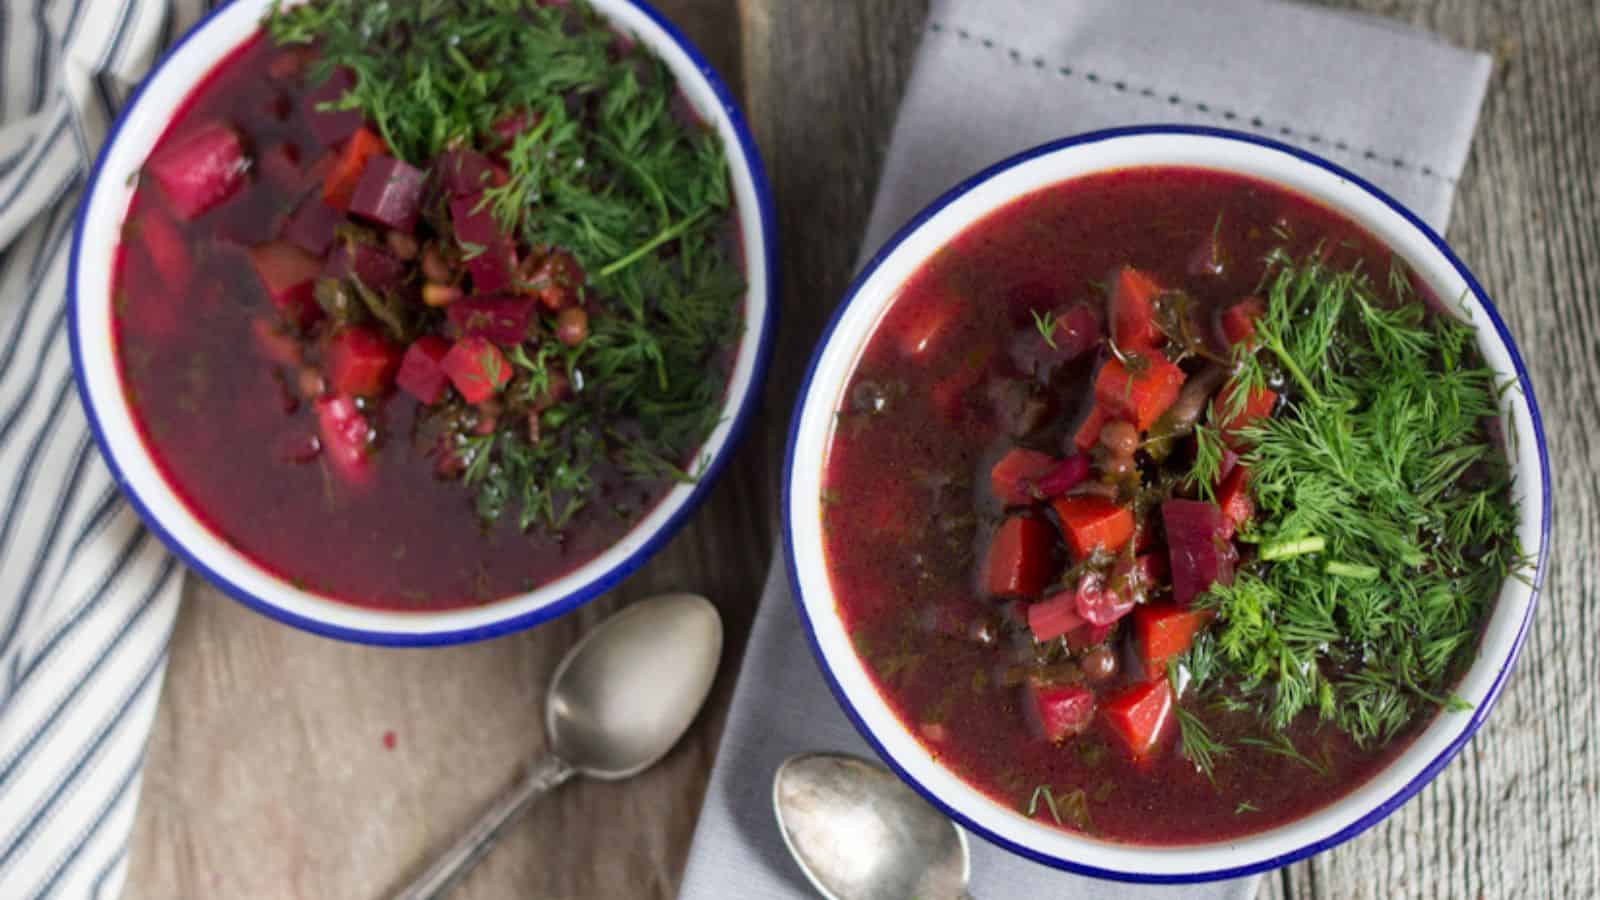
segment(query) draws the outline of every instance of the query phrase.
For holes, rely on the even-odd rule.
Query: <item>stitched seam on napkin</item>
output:
[[[1003,53],[1018,67],[1030,66],[1041,72],[1051,72],[1063,78],[1078,78],[1101,87],[1153,100],[1165,98],[1170,105],[1183,105],[1209,116],[1232,123],[1244,124],[1261,133],[1276,133],[1285,138],[1301,138],[1314,146],[1331,148],[1350,157],[1392,165],[1397,170],[1411,171],[1454,186],[1458,177],[1441,173],[1431,165],[1380,152],[1372,148],[1359,149],[1346,140],[1329,137],[1307,129],[1268,121],[1260,115],[1247,116],[1233,109],[1149,86],[1134,86],[1125,79],[1108,79],[1096,71],[1080,69],[1064,64],[1053,64],[1040,55],[1029,56],[1019,49],[960,26],[934,21],[927,26],[932,34],[952,34],[962,42],[979,45],[984,49]]]

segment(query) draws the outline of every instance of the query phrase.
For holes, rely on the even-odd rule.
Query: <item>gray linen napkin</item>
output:
[[[988,164],[1047,139],[1105,127],[1156,122],[1204,124],[1258,133],[1320,153],[1380,185],[1441,231],[1448,221],[1455,181],[1465,160],[1489,73],[1489,58],[1449,47],[1427,34],[1377,19],[1261,0],[1220,0],[1199,4],[1145,0],[935,0],[897,123],[864,243],[868,255],[899,225],[950,186]],[[772,775],[782,760],[797,752],[831,750],[873,756],[828,692],[806,644],[780,557],[772,564],[680,891],[683,898],[802,898],[813,893],[782,845],[770,805]],[[1139,897],[1242,898],[1254,895],[1258,878],[1175,888],[1123,885],[1057,872],[973,839],[973,895],[980,898],[1134,898]]]

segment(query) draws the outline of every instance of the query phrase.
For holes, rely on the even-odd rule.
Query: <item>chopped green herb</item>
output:
[[[1196,602],[1219,613],[1210,638],[1189,653],[1191,665],[1206,656],[1208,689],[1255,705],[1268,729],[1263,745],[1284,756],[1302,757],[1283,733],[1301,713],[1313,714],[1365,745],[1392,737],[1424,707],[1441,704],[1445,686],[1475,645],[1480,623],[1504,579],[1527,565],[1516,539],[1509,468],[1488,426],[1498,412],[1495,375],[1477,359],[1472,328],[1410,298],[1408,278],[1392,274],[1387,297],[1360,270],[1339,270],[1313,256],[1298,262],[1280,251],[1268,256],[1265,315],[1255,324],[1261,352],[1238,351],[1236,379],[1249,388],[1267,386],[1276,370],[1290,375],[1284,410],[1245,431],[1256,517],[1243,539],[1257,543],[1260,566],[1246,566],[1231,585],[1217,585]],[[1198,484],[1214,482],[1214,455],[1203,444],[1190,479]],[[1213,408],[1211,425],[1230,412]]]
[[[1045,343],[1053,350],[1057,349],[1054,334],[1056,327],[1056,318],[1054,313],[1049,312],[1041,314],[1035,310],[1029,310],[1035,326]]]
[[[734,200],[723,146],[715,131],[681,115],[677,86],[668,68],[642,44],[624,46],[605,19],[584,3],[549,4],[525,0],[448,0],[391,4],[349,0],[319,0],[290,7],[274,4],[265,25],[276,43],[318,47],[307,77],[317,83],[341,66],[354,74],[354,84],[331,107],[360,110],[396,156],[422,168],[453,147],[495,148],[504,161],[504,182],[485,188],[482,204],[520,245],[568,252],[588,278],[570,285],[589,317],[587,337],[571,348],[507,349],[514,376],[503,398],[509,405],[492,442],[469,438],[468,482],[478,490],[477,509],[488,520],[517,507],[524,527],[558,528],[593,498],[595,461],[608,458],[628,479],[644,482],[693,480],[690,459],[719,424],[728,371],[727,352],[740,338],[745,284],[727,232]],[[411,325],[364,293],[370,312],[399,336]],[[559,374],[579,398],[560,411],[544,408]],[[524,124],[509,141],[494,128],[514,119]],[[459,241],[466,261],[488,251],[480,244]],[[527,409],[542,410],[530,437]],[[483,377],[500,379],[499,360]]]
[[[1230,749],[1215,738],[1198,716],[1181,705],[1176,705],[1175,709],[1180,731],[1180,751],[1201,773],[1214,782],[1215,758],[1230,754]]]

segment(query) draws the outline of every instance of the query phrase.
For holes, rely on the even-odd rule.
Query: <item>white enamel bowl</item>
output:
[[[1005,161],[961,184],[914,218],[869,263],[848,291],[812,360],[791,425],[785,475],[782,520],[794,592],[814,653],[840,704],[882,758],[927,799],[972,831],[1022,856],[1063,869],[1113,879],[1146,882],[1192,882],[1239,876],[1280,866],[1345,841],[1390,814],[1436,775],[1480,726],[1510,672],[1532,616],[1549,531],[1548,473],[1544,439],[1531,385],[1510,335],[1479,284],[1432,230],[1381,191],[1327,161],[1281,144],[1234,132],[1180,127],[1151,127],[1099,132],[1048,144]],[[845,385],[873,330],[908,278],[937,250],[985,215],[1034,190],[1087,174],[1143,165],[1196,166],[1253,176],[1310,197],[1352,218],[1405,259],[1442,299],[1458,300],[1463,316],[1475,326],[1483,356],[1502,378],[1516,383],[1503,397],[1504,424],[1520,513],[1519,540],[1539,566],[1529,581],[1508,580],[1487,625],[1479,655],[1457,689],[1470,710],[1444,712],[1387,768],[1340,800],[1299,820],[1237,840],[1179,847],[1148,847],[1106,842],[1046,827],[985,796],[938,763],[888,707],[854,651],[838,612],[825,566],[821,533],[820,485],[834,418]]]
[[[137,432],[123,391],[112,348],[111,278],[118,235],[132,195],[129,175],[138,170],[180,105],[218,63],[255,34],[271,0],[235,0],[216,9],[179,40],[146,79],[119,116],[93,170],[77,222],[69,286],[71,345],[79,391],[101,450],[123,490],[154,532],[181,558],[231,596],[267,615],[316,633],[347,640],[394,645],[448,644],[490,637],[533,625],[569,610],[607,590],[644,563],[682,525],[709,490],[753,410],[770,351],[774,321],[774,219],[765,175],[754,143],[731,93],[695,48],[655,10],[637,0],[590,0],[615,27],[651,48],[664,60],[697,113],[718,132],[727,150],[747,269],[748,289],[743,308],[744,329],[719,423],[694,465],[706,467],[697,483],[678,485],[616,544],[574,571],[530,592],[478,607],[437,612],[400,612],[359,608],[299,589],[255,564],[203,525],[166,482]]]

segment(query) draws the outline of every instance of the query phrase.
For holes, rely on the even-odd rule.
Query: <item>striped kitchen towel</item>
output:
[[[147,737],[153,720],[181,586],[181,570],[121,497],[94,444],[72,380],[65,312],[70,245],[80,194],[100,144],[118,107],[164,46],[204,11],[198,0],[0,0],[0,388],[0,673],[0,899],[115,897],[121,889]]]

